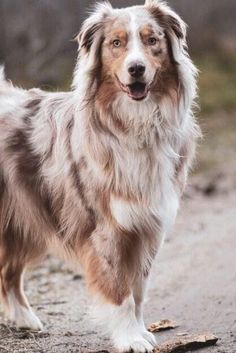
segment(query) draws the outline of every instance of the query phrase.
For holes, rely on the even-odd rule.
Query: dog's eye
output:
[[[121,46],[121,41],[117,39],[113,41],[113,46],[117,48]]]
[[[157,39],[154,37],[149,37],[148,42],[149,46],[150,44],[151,46],[156,44],[157,43]]]

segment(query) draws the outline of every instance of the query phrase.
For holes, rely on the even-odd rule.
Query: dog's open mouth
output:
[[[139,82],[136,82],[132,84],[126,86],[127,88],[127,92],[130,98],[134,99],[135,100],[141,100],[145,98],[147,96],[148,92],[147,85],[143,83]]]
[[[134,100],[138,101],[142,100],[147,97],[149,90],[149,86],[146,84],[138,81],[128,85],[125,85],[121,83],[118,77],[117,78],[118,82],[123,92],[127,93],[129,97],[133,99]]]

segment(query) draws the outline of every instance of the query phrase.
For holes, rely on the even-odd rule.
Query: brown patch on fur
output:
[[[30,129],[26,127],[25,129],[17,129],[9,138],[7,142],[6,152],[10,154],[14,154],[17,162],[16,167],[17,178],[20,183],[27,193],[28,197],[32,198],[37,206],[41,209],[42,213],[42,217],[46,223],[49,223],[55,227],[55,225],[51,217],[51,200],[48,192],[42,180],[41,171],[41,166],[43,162],[43,157],[35,153],[29,140],[30,134]]]
[[[106,229],[106,228],[100,230],[98,225],[98,228],[92,235],[91,239],[87,242],[82,250],[82,259],[86,274],[87,281],[89,287],[93,292],[98,293],[103,296],[105,300],[116,305],[121,305],[124,300],[130,293],[135,274],[139,267],[139,261],[142,249],[142,241],[140,237],[140,233],[135,230],[129,232],[119,227]]]
[[[115,75],[123,64],[127,53],[128,34],[123,24],[119,23],[119,21],[116,21],[115,24],[110,23],[110,24],[106,29],[106,40],[104,41],[101,53],[102,70],[101,71],[101,84],[98,91],[98,99],[102,106],[103,106],[107,109],[118,92],[120,92],[120,88],[118,84],[115,79]],[[113,40],[120,39],[121,43],[120,47],[114,47]]]
[[[157,99],[161,99],[159,98],[164,97],[167,95],[170,96],[170,94],[173,100],[174,100],[178,99],[179,77],[177,68],[173,65],[166,63],[167,64],[163,65],[161,70],[157,71],[157,73],[155,79],[155,83],[152,88],[152,93],[154,93],[157,97]]]
[[[18,228],[20,227],[15,224],[14,216],[13,215],[6,225],[1,224],[0,235],[1,256],[0,261],[1,289],[3,299],[6,298],[8,293],[12,290],[17,299],[22,306],[28,307],[28,304],[23,294],[21,283],[23,270],[26,264],[34,262],[43,256],[45,251],[46,245],[43,238],[38,239],[31,235],[25,235],[23,229]],[[3,212],[0,213],[1,223],[4,219]]]
[[[107,302],[117,305],[121,305],[125,298],[129,296],[131,289],[130,284],[123,266],[121,266],[120,259],[115,257],[117,256],[113,253],[117,251],[109,246],[109,253],[105,255],[101,256],[97,251],[91,240],[82,248],[82,261],[86,274],[87,285],[92,292],[101,295],[105,300]],[[106,237],[102,233],[95,235],[100,238],[100,242],[104,242],[104,246],[106,246]]]
[[[139,191],[133,192],[129,189],[127,187],[125,188],[114,186],[113,187],[111,191],[114,196],[118,198],[122,198],[124,201],[131,202],[135,203],[142,199],[142,195],[143,196]]]
[[[42,99],[38,97],[39,98],[36,98],[29,100],[25,106],[25,108],[30,110],[32,114],[32,115],[36,115],[34,114],[39,110],[39,106],[42,100]]]
[[[71,184],[72,190],[75,190],[77,196],[76,199],[78,203],[72,206],[79,207],[80,211],[78,215],[78,221],[76,229],[74,229],[74,223],[72,227],[74,231],[66,241],[65,245],[71,251],[77,254],[82,243],[86,241],[94,230],[96,226],[96,219],[94,211],[89,202],[87,198],[87,190],[82,178],[83,173],[86,174],[87,164],[85,157],[81,157],[78,163],[74,162],[71,145],[71,140],[72,130],[74,123],[74,117],[68,123],[66,129],[67,136],[66,143],[66,148],[69,164],[70,162],[69,177]],[[68,199],[66,202],[63,198],[61,206],[61,209],[59,208],[59,213],[61,221],[63,222],[63,215],[61,215],[61,211],[68,207]],[[62,235],[66,237],[67,228],[61,231]],[[57,206],[53,204],[53,209],[57,211],[58,207]],[[66,195],[63,196],[66,198]],[[70,205],[70,199],[69,202]]]
[[[3,300],[7,300],[7,294],[11,291],[13,291],[16,298],[20,304],[21,305],[27,308],[28,308],[28,303],[27,303],[23,294],[21,290],[21,280],[22,275],[23,267],[18,264],[16,265],[18,266],[13,266],[11,263],[9,266],[5,266],[1,271],[0,269],[1,288],[1,292],[3,299]],[[7,301],[6,304],[8,305]]]
[[[33,97],[29,100],[27,102],[25,106],[27,112],[23,118],[23,120],[26,124],[30,124],[30,121],[31,117],[36,115],[40,108],[40,105],[42,101],[42,98],[40,97],[34,97],[35,94],[33,92],[32,95]]]
[[[156,57],[161,55],[163,52],[164,51],[160,48],[154,48],[156,49],[152,48],[151,51],[152,51],[152,55]]]
[[[102,110],[105,112],[109,109],[112,103],[116,96],[120,91],[119,87],[115,84],[114,79],[106,74],[107,71],[105,67],[101,76],[101,81],[96,97],[96,99]]]
[[[99,116],[100,117],[96,116],[96,124],[100,123],[100,127],[105,131],[109,128],[109,133],[114,135],[113,132],[120,132],[124,134],[128,132],[128,128],[123,120],[116,114],[112,112],[111,105],[112,102],[120,91],[120,90],[115,83],[114,79],[110,78],[109,80],[104,77],[101,85],[96,96],[96,101],[99,107],[103,113]],[[109,121],[108,117],[109,115]]]
[[[116,28],[111,34],[111,38],[112,36],[113,40],[115,39],[119,39],[122,43],[122,45],[126,45],[128,41],[128,34],[126,30],[124,29],[126,28],[121,27],[120,28]]]
[[[82,255],[82,260],[86,273],[87,282],[89,287],[93,292],[98,293],[103,296],[105,300],[116,305],[121,305],[124,300],[130,293],[131,288],[135,278],[136,273],[144,271],[142,275],[147,276],[150,270],[151,263],[156,254],[157,249],[156,240],[148,224],[144,225],[141,229],[135,228],[129,231],[116,224],[116,226],[99,230],[99,225],[97,230],[92,234],[91,238],[84,246],[81,250]],[[143,241],[141,234],[145,234],[145,239],[148,243],[148,247],[152,249],[150,253],[149,263],[146,263],[145,269],[140,268],[140,259],[142,251]]]
[[[95,228],[95,216],[93,208],[91,207],[90,206],[86,196],[86,190],[80,176],[81,172],[84,168],[83,161],[80,160],[78,164],[74,163],[72,163],[71,168],[71,175],[74,181],[76,189],[77,189],[78,195],[81,198],[82,204],[86,211],[89,216],[87,222],[86,229],[82,230],[85,235],[87,234],[91,234],[91,233]]]
[[[150,37],[150,36],[154,35],[154,32],[152,26],[145,26],[141,29],[140,34],[141,38],[144,43],[148,43],[147,42]]]
[[[1,200],[6,186],[5,183],[3,172],[1,168],[1,165],[0,167],[0,200]]]

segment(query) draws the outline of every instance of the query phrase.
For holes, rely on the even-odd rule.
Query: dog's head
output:
[[[157,97],[163,95],[169,84],[178,86],[178,71],[179,57],[181,53],[185,52],[185,25],[178,15],[161,1],[155,0],[147,0],[143,6],[137,6],[121,9],[113,9],[111,5],[107,2],[97,5],[95,12],[84,22],[81,32],[78,36],[81,66],[81,70],[87,70],[91,78],[90,93],[96,82],[96,92],[102,89],[104,95],[110,99],[116,95],[126,95],[130,100],[139,101],[146,100],[152,95]]]

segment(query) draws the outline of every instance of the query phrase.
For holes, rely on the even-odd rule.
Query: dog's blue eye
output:
[[[113,42],[113,46],[117,48],[121,46],[121,41],[119,40],[114,40]]]
[[[157,39],[154,37],[150,37],[148,40],[148,44],[151,45],[155,45],[157,43]]]

